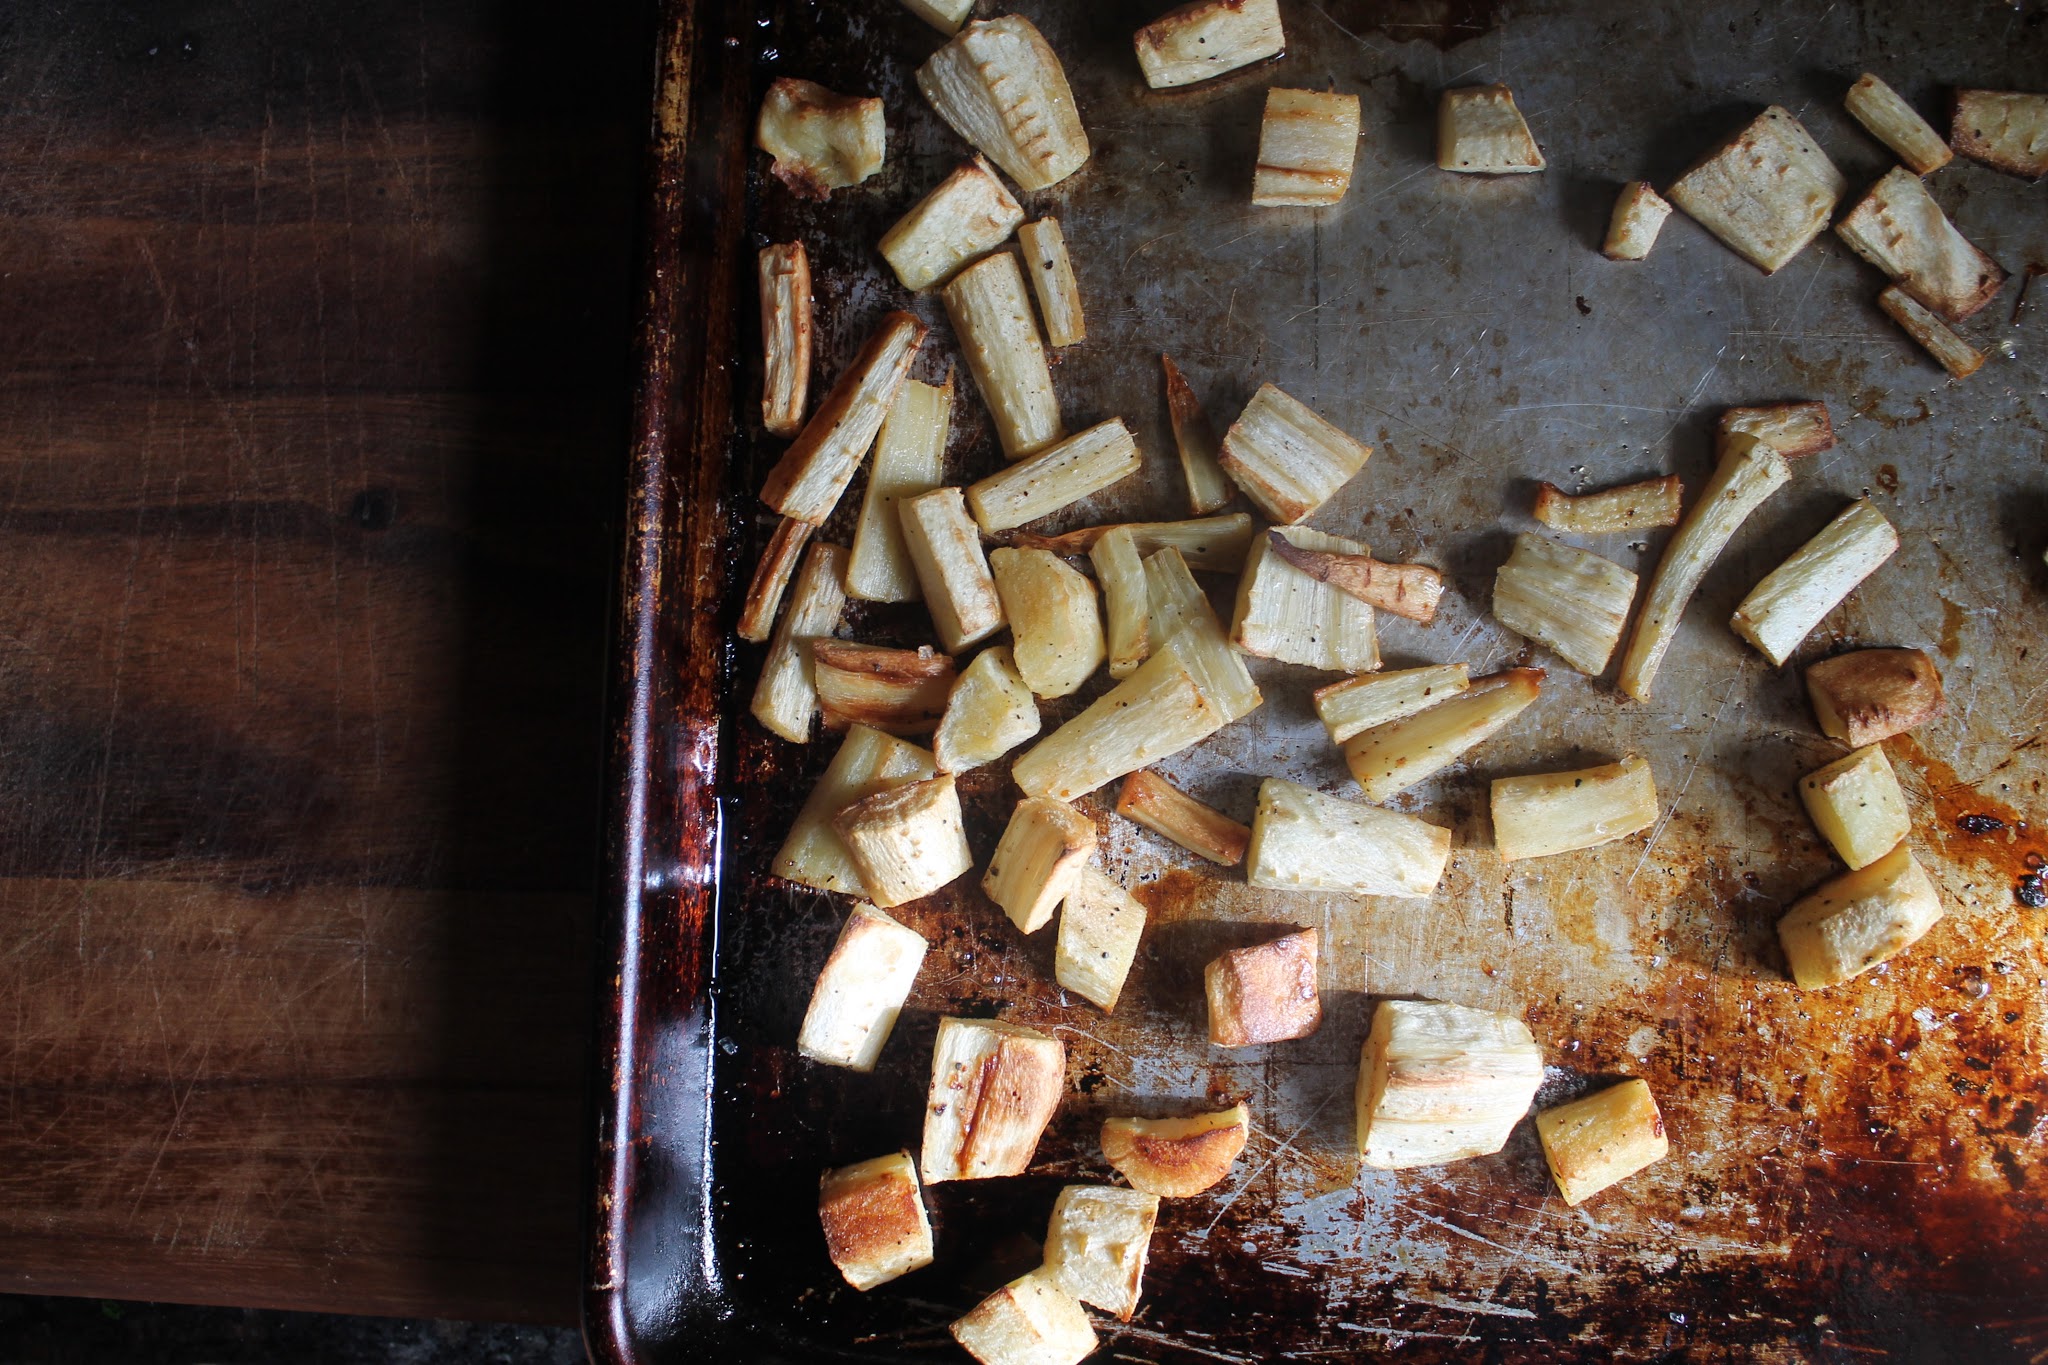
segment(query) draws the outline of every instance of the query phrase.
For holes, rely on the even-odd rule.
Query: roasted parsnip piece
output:
[[[1045,450],[1065,435],[1045,355],[1017,258],[1002,250],[962,270],[943,290],[945,305],[967,365],[988,408],[1005,458],[1014,460]]]
[[[1527,1110],[1543,1078],[1542,1054],[1524,1022],[1511,1016],[1438,1001],[1385,1000],[1378,1005],[1362,1053],[1356,1093],[1356,1121],[1362,1165],[1375,1169],[1398,1169],[1439,1164],[1498,1152]]]
[[[1293,524],[1306,519],[1362,468],[1372,451],[1270,383],[1261,386],[1223,438],[1219,460],[1226,473],[1260,507],[1281,524]]]
[[[1117,813],[1163,836],[1195,854],[1223,866],[1235,866],[1243,860],[1251,835],[1250,828],[1191,798],[1153,772],[1141,770],[1126,777],[1116,806]]]
[[[1978,312],[1995,296],[2007,276],[2003,268],[1956,230],[1920,178],[1904,168],[1893,168],[1836,226],[1837,233],[1856,253],[1888,275],[1908,293],[1949,322],[1960,322]]]
[[[1253,205],[1325,207],[1342,201],[1351,177],[1359,135],[1361,101],[1354,95],[1275,87],[1268,90],[1252,188]]]
[[[1929,655],[1917,649],[1889,648],[1857,651],[1814,663],[1807,668],[1805,683],[1822,733],[1857,747],[1873,745],[1938,718],[1946,709],[1941,679]]]
[[[1767,443],[1788,461],[1831,449],[1836,443],[1829,412],[1824,402],[1810,401],[1724,409],[1717,421],[1715,451],[1717,459],[1725,455],[1732,437],[1737,433],[1750,435]]]
[[[1619,687],[1632,698],[1645,702],[1685,609],[1704,574],[1748,515],[1791,478],[1784,458],[1768,443],[1738,431],[1727,436],[1719,462],[1691,511],[1668,543],[1649,589],[1621,665]]]
[[[1435,890],[1449,861],[1451,832],[1410,815],[1331,797],[1285,779],[1269,778],[1262,782],[1248,851],[1247,880],[1251,886],[1280,890],[1325,890],[1367,895],[1427,897]]]
[[[889,313],[771,470],[762,491],[763,502],[784,515],[819,524],[830,515],[877,434],[929,329],[909,313]]]
[[[933,1239],[914,1165],[907,1152],[899,1152],[824,1173],[820,1190],[820,1217],[831,1258],[853,1289],[864,1291],[933,1263]]]
[[[956,677],[952,659],[923,646],[913,651],[837,640],[817,640],[812,647],[814,684],[826,730],[844,730],[856,722],[899,735],[912,736],[932,733],[943,712]]]
[[[1444,90],[1440,101],[1437,136],[1438,164],[1442,170],[1472,174],[1502,174],[1529,173],[1542,170],[1547,164],[1507,86],[1498,85]]]
[[[942,647],[953,653],[994,633],[1005,624],[1003,609],[975,524],[967,512],[961,489],[942,488],[897,502],[905,546]]]
[[[871,900],[880,908],[889,909],[933,893],[972,869],[973,857],[964,834],[960,806],[952,775],[943,774],[877,792],[850,805],[831,818],[832,827],[842,841]]]
[[[1898,549],[1899,541],[1895,529],[1867,498],[1848,507],[1750,592],[1731,618],[1731,629],[1766,655],[1774,665],[1782,665],[1826,615]]]
[[[1079,343],[1087,338],[1082,302],[1059,220],[1051,217],[1024,224],[1017,229],[1019,245],[1038,303],[1047,343],[1055,349]]]
[[[984,532],[992,534],[1034,521],[1105,488],[1138,471],[1142,461],[1135,441],[1122,419],[1110,419],[1090,427],[969,486],[966,498]]]
[[[1900,161],[1916,175],[1924,176],[1946,165],[1954,155],[1941,137],[1893,88],[1873,74],[1863,73],[1845,95],[1845,108],[1871,135],[1898,155]]]
[[[814,541],[806,555],[796,581],[790,603],[768,647],[750,709],[757,720],[771,732],[794,743],[807,743],[818,706],[811,654],[812,642],[830,636],[840,623],[845,599],[841,583],[846,554],[843,547]]]
[[[1196,582],[1182,554],[1170,545],[1146,557],[1145,562],[1152,617],[1149,631],[1155,643],[1186,635],[1180,646],[1206,696],[1220,705],[1229,721],[1241,717],[1259,705],[1262,699],[1237,651],[1231,647],[1208,598]]]
[[[1878,296],[1878,306],[1928,352],[1955,378],[1968,378],[1984,364],[1984,355],[1955,333],[1936,315],[1896,285],[1888,285]]]
[[[1129,676],[1150,652],[1148,587],[1142,560],[1130,527],[1117,527],[1097,541],[1088,553],[1102,592],[1105,641],[1110,676],[1119,679]]]
[[[817,1062],[871,1072],[913,985],[928,946],[923,936],[872,906],[858,903],[851,911],[816,982],[798,1038],[799,1053]]]
[[[1072,695],[1104,661],[1105,647],[1095,587],[1087,578],[1050,552],[1002,547],[992,553],[989,562],[1013,637],[1014,662],[1020,675],[1038,697],[1051,698]]]
[[[1056,1284],[1050,1272],[1041,1267],[998,1290],[949,1327],[954,1338],[980,1365],[1076,1365],[1097,1349],[1098,1340],[1083,1305]]]
[[[1491,810],[1496,847],[1503,863],[1594,847],[1648,829],[1657,822],[1660,809],[1650,767],[1644,759],[1631,755],[1618,762],[1581,770],[1496,779],[1491,786]]]
[[[1333,743],[1341,745],[1363,731],[1404,718],[1465,692],[1469,684],[1468,666],[1461,664],[1433,665],[1355,677],[1317,689],[1313,695],[1315,707]]]
[[[1574,1206],[1667,1156],[1669,1146],[1663,1120],[1647,1083],[1635,1078],[1537,1114],[1535,1124],[1550,1172],[1566,1204]]]
[[[1223,1180],[1242,1151],[1250,1134],[1247,1106],[1240,1103],[1226,1110],[1170,1119],[1114,1118],[1105,1121],[1100,1135],[1104,1158],[1138,1190],[1171,1199],[1197,1195]]]
[[[981,884],[986,895],[1026,934],[1033,933],[1048,923],[1098,845],[1096,828],[1088,818],[1063,802],[1041,797],[1024,799],[1015,806]]]
[[[1087,161],[1091,150],[1060,61],[1034,25],[1017,14],[992,20],[971,22],[917,70],[918,85],[943,120],[1027,191],[1041,190],[1065,178]]]
[[[1646,181],[1633,181],[1624,186],[1613,209],[1602,253],[1613,260],[1641,260],[1646,259],[1673,207]]]
[[[738,625],[738,635],[744,640],[758,644],[769,638],[782,599],[799,562],[802,551],[815,527],[810,523],[783,516],[779,520],[749,585]]]
[[[758,261],[758,285],[764,349],[762,409],[764,426],[771,435],[788,438],[801,431],[807,398],[813,337],[813,303],[807,251],[801,242],[771,245],[760,250]]]
[[[1147,632],[1155,642],[1163,642],[1191,624],[1221,632],[1221,627],[1207,594],[1196,581],[1183,556],[1176,550],[1169,548],[1149,555],[1143,561],[1147,582],[1148,600],[1151,617]]]
[[[997,645],[978,654],[955,682],[934,737],[933,750],[939,770],[958,773],[997,759],[1038,732],[1041,724],[1034,696],[1017,671],[1010,647]]]
[[[1957,90],[1949,140],[1953,148],[1961,154],[2000,171],[2030,179],[2048,175],[2048,95],[1982,90]]]
[[[1170,547],[1182,555],[1189,568],[1204,572],[1227,573],[1241,570],[1255,534],[1250,514],[1234,513],[1181,521],[1113,524],[1084,528],[1054,536],[1018,532],[1010,541],[1020,547],[1046,549],[1061,555],[1087,554],[1104,535],[1122,526],[1131,532],[1137,553],[1146,557]]]
[[[1317,983],[1318,930],[1309,927],[1261,944],[1224,953],[1206,966],[1204,976],[1209,1018],[1209,1041],[1218,1047],[1240,1047],[1285,1041],[1309,1036],[1319,1028],[1322,1014]]]
[[[1343,745],[1346,763],[1370,800],[1384,801],[1441,770],[1497,732],[1536,699],[1544,675],[1542,669],[1514,668],[1478,681],[1464,694],[1414,714],[1357,733]]]
[[[935,1044],[919,1166],[925,1183],[1016,1175],[1026,1170],[1065,1087],[1065,1054],[1061,1042],[1031,1029],[995,1020],[941,1018]]]
[[[1575,669],[1594,677],[1603,672],[1623,632],[1637,586],[1637,575],[1595,554],[1537,535],[1518,533],[1512,553],[1496,573],[1492,613],[1506,628],[1545,645]]]
[[[915,291],[946,281],[962,266],[1002,245],[1025,219],[1023,210],[984,158],[976,156],[955,170],[902,217],[882,237],[878,249],[905,288]]]
[[[900,0],[905,8],[943,34],[950,36],[956,33],[973,9],[973,0]]]
[[[890,788],[934,776],[932,753],[863,725],[851,726],[842,744],[800,811],[770,869],[778,876],[816,889],[866,897],[866,890],[847,850],[830,823],[833,816],[863,798]]]
[[[1113,1012],[1136,954],[1147,917],[1146,908],[1116,882],[1090,865],[1083,865],[1062,905],[1055,949],[1055,980],[1060,987],[1076,992],[1106,1012]]]
[[[835,189],[859,184],[884,166],[886,135],[883,101],[877,97],[842,96],[807,80],[780,78],[771,85],[758,115],[755,144],[774,158],[771,170],[797,197],[823,200]]]
[[[1219,445],[1212,422],[1197,396],[1171,358],[1162,354],[1161,359],[1170,419],[1180,462],[1187,486],[1191,510],[1199,516],[1220,509],[1233,499],[1234,490],[1218,459]]]
[[[1945,913],[1937,889],[1903,841],[1884,856],[1866,866],[1829,881],[1795,905],[1778,923],[1779,938],[1795,983],[1810,990],[1846,981],[1907,949],[1924,935]]]
[[[1301,533],[1282,529],[1268,531],[1269,548],[1283,560],[1320,582],[1328,584],[1373,608],[1426,624],[1432,621],[1443,590],[1442,574],[1420,564],[1392,564],[1375,560],[1367,552],[1342,552],[1305,548],[1289,538]]]
[[[1675,526],[1681,518],[1682,486],[1679,476],[1671,475],[1575,496],[1546,481],[1540,484],[1534,501],[1533,516],[1548,528],[1571,534],[1605,534]]]
[[[879,431],[848,564],[846,587],[849,596],[863,601],[919,601],[921,591],[915,568],[903,539],[899,502],[929,492],[943,483],[945,452],[953,400],[953,377],[950,370],[943,385],[936,387],[906,378]]]
[[[1851,870],[1868,866],[1891,851],[1910,833],[1911,823],[1903,791],[1881,746],[1869,745],[1808,775],[1800,784],[1800,795],[1819,832]]]
[[[1056,1199],[1044,1246],[1044,1268],[1060,1287],[1077,1299],[1128,1321],[1138,1304],[1144,1270],[1158,1211],[1159,1196],[1138,1191],[1104,1186],[1071,1185],[1063,1188]]]
[[[1156,89],[1186,86],[1281,54],[1285,42],[1277,0],[1196,0],[1165,15],[1135,32],[1136,57],[1149,87]]]
[[[1299,566],[1292,555],[1284,555],[1275,547],[1284,541],[1290,549],[1332,556],[1351,556],[1371,564],[1367,546],[1299,526],[1273,530],[1253,547],[1241,578],[1233,614],[1232,639],[1246,653],[1321,669],[1353,673],[1370,672],[1380,665],[1372,606],[1359,597]],[[1328,559],[1311,561],[1327,566]]]
[[[1667,190],[1666,197],[1739,254],[1769,274],[1784,266],[1824,228],[1848,183],[1795,117],[1780,106],[1770,106],[1746,128],[1698,162]]]

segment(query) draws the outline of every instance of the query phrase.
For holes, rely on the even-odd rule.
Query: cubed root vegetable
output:
[[[1800,784],[1800,795],[1818,830],[1843,861],[1852,869],[1863,868],[1889,853],[1910,833],[1911,825],[1904,794],[1881,746],[1866,746],[1808,775]]]
[[[962,266],[1002,245],[1024,220],[1024,212],[985,159],[978,156],[961,165],[885,232],[878,249],[905,288],[915,291],[946,281]]]
[[[1224,437],[1219,458],[1224,470],[1252,500],[1280,524],[1302,522],[1358,473],[1371,455],[1371,448],[1363,445],[1269,382],[1259,389]]]
[[[2005,270],[1957,231],[1919,177],[1901,167],[1888,172],[1836,226],[1836,232],[1856,253],[1891,277],[1904,291],[1949,322],[1960,322],[1983,308],[1994,297],[2006,278]]]
[[[843,96],[807,80],[780,78],[771,85],[758,115],[755,144],[773,157],[772,173],[800,198],[824,200],[833,190],[861,183],[884,165],[886,137],[883,101],[877,97]]]
[[[1476,681],[1461,695],[1410,715],[1360,732],[1344,743],[1345,762],[1371,801],[1385,800],[1439,772],[1503,728],[1538,698],[1544,674],[1541,669],[1517,668]]]
[[[852,909],[818,978],[798,1038],[799,1053],[813,1061],[871,1072],[911,989],[928,946],[922,936],[871,905],[857,905]]]
[[[1437,139],[1438,166],[1443,170],[1469,174],[1527,174],[1545,169],[1546,163],[1507,85],[1446,89],[1440,99]]]
[[[1228,952],[1207,964],[1204,976],[1208,1006],[1210,1043],[1223,1047],[1239,1047],[1286,1041],[1308,1036],[1319,1028],[1322,1016],[1317,980],[1318,930],[1307,928],[1257,945]]]
[[[1497,849],[1504,862],[1591,848],[1650,828],[1658,820],[1660,809],[1650,767],[1642,758],[1630,755],[1619,762],[1574,771],[1495,779],[1491,789],[1491,811]]]
[[[1437,1001],[1385,1000],[1378,1005],[1362,1052],[1356,1092],[1358,1145],[1364,1167],[1394,1169],[1440,1164],[1499,1151],[1527,1110],[1543,1077],[1542,1055],[1525,1023],[1511,1016]]]
[[[2009,174],[2034,180],[2048,174],[2048,95],[1966,89],[1956,91],[1950,134],[1950,145],[1962,155]]]
[[[1624,186],[1613,209],[1602,253],[1614,260],[1634,261],[1646,259],[1673,207],[1645,181],[1633,181]]]
[[[1567,1204],[1574,1206],[1668,1155],[1669,1144],[1663,1120],[1647,1083],[1637,1078],[1604,1088],[1575,1101],[1549,1109],[1536,1116],[1536,1128],[1551,1175]]]
[[[1849,506],[1751,591],[1730,619],[1733,632],[1759,649],[1775,665],[1782,665],[1826,615],[1893,554],[1900,544],[1895,529],[1867,498]]]
[[[1360,127],[1360,99],[1355,95],[1281,88],[1268,90],[1252,189],[1254,206],[1326,206],[1340,202],[1347,190],[1354,163]]]
[[[1029,20],[1015,14],[969,24],[916,71],[919,87],[941,118],[1028,192],[1044,189],[1068,176],[1086,162],[1091,152],[1064,70],[1052,48]]]
[[[1063,1044],[1034,1030],[1000,1021],[941,1018],[935,1045],[919,1166],[925,1183],[1017,1175],[1025,1171],[1065,1088],[1065,1060]]]
[[[1924,176],[1946,165],[1954,155],[1941,137],[1893,88],[1873,74],[1863,73],[1845,96],[1845,108],[1871,135],[1891,149],[1914,174]]]
[[[1059,1286],[1074,1297],[1128,1321],[1138,1305],[1150,1243],[1158,1213],[1159,1196],[1133,1190],[1102,1186],[1068,1185],[1056,1199],[1045,1242],[1045,1269]]]
[[[1830,881],[1793,906],[1778,924],[1778,935],[1793,978],[1801,988],[1814,989],[1844,982],[1906,950],[1932,928],[1944,912],[1936,887],[1903,842],[1882,858]]]
[[[1855,651],[1809,665],[1805,681],[1822,733],[1857,747],[1876,744],[1938,718],[1945,710],[1942,681],[1929,655],[1917,649],[1892,648]]]
[[[1451,831],[1406,814],[1331,797],[1284,779],[1268,778],[1261,785],[1248,853],[1247,880],[1251,886],[1280,890],[1325,890],[1367,895],[1426,897],[1435,890],[1449,861]]]
[[[876,793],[852,804],[832,818],[832,826],[846,848],[871,899],[881,908],[891,908],[936,892],[972,868],[973,857],[964,834],[960,806],[952,775],[943,774]]]
[[[1729,247],[1767,273],[1773,273],[1791,260],[1826,226],[1848,182],[1797,120],[1784,108],[1771,105],[1748,126],[1697,163],[1666,191],[1666,197]]]
[[[1281,54],[1285,41],[1277,0],[1195,0],[1138,29],[1134,37],[1135,54],[1148,86],[1155,89],[1178,87],[1196,83]]]
[[[952,1336],[980,1365],[1075,1365],[1097,1350],[1098,1340],[1083,1305],[1058,1286],[1050,1271],[1040,1268],[999,1289],[950,1326]]]
[[[829,1255],[848,1283],[863,1292],[932,1263],[934,1256],[933,1236],[913,1163],[907,1152],[899,1152],[824,1173],[820,1186],[819,1212]]]
[[[1035,932],[1050,920],[1097,846],[1097,831],[1090,820],[1067,804],[1039,796],[1019,801],[991,859],[982,884],[984,892],[1024,934]]]

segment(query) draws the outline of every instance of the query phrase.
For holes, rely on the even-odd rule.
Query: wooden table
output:
[[[11,7],[0,23],[0,1041],[0,1289],[367,1312],[572,1321],[577,1307],[606,631],[626,422],[634,202],[651,51],[645,14],[460,0],[156,7],[88,1]]]

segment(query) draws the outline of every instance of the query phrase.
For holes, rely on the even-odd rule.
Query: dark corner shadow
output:
[[[2000,540],[2018,557],[2029,580],[2037,589],[2048,590],[2048,562],[2044,562],[2044,552],[2048,552],[2048,489],[2037,489],[2004,501],[1998,511]]]
[[[1647,180],[1662,193],[1697,162],[1738,133],[1765,110],[1765,104],[1752,101],[1722,101],[1658,131],[1639,169],[1639,178]]]
[[[1571,237],[1594,252],[1603,250],[1615,203],[1626,182],[1595,176],[1565,173],[1562,178],[1560,210]]]

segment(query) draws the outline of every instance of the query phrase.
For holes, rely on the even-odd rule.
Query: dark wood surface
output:
[[[606,632],[625,450],[634,223],[653,31],[641,7],[319,0],[305,6],[86,3],[0,7],[0,1069],[0,1289],[368,1312],[572,1321],[577,1308]]]

